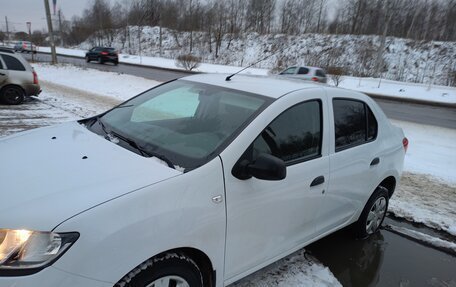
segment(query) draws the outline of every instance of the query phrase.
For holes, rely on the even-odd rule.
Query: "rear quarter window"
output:
[[[316,76],[321,77],[326,77],[326,74],[321,70],[316,70]]]
[[[19,71],[26,71],[26,70],[23,64],[18,60],[14,57],[7,55],[2,55],[2,57],[8,70]]]
[[[333,99],[333,107],[335,131],[335,152],[375,140],[377,136],[378,126],[377,121],[373,113],[367,104],[359,100],[345,99]]]

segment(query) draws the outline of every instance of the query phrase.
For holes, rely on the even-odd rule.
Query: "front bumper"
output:
[[[107,282],[104,282],[88,278],[65,272],[51,266],[35,274],[31,275],[15,277],[0,277],[0,287],[29,287],[34,286],[59,287],[63,286],[80,287],[111,287],[115,284]]]

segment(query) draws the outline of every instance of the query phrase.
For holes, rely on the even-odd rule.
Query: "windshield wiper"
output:
[[[98,115],[96,118],[97,121],[101,127],[103,131],[106,135],[110,135],[109,134],[107,131],[106,127],[101,119],[100,115],[99,117]]]
[[[134,140],[130,139],[112,131],[108,133],[120,139],[139,151],[142,156],[153,157],[155,157],[163,161],[171,168],[175,169],[175,168],[172,162],[165,156],[161,154],[154,152],[147,151],[142,147],[137,144]]]
[[[109,140],[109,136],[113,136],[120,139],[139,151],[142,156],[151,157],[155,157],[163,161],[171,168],[176,169],[172,162],[165,156],[161,154],[154,152],[147,151],[136,143],[135,141],[119,134],[113,131],[112,130],[108,132],[105,125],[104,124],[100,117],[96,117],[97,121],[100,125],[108,140]]]

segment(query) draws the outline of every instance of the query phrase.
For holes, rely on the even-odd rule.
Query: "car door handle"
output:
[[[375,158],[371,161],[370,166],[374,166],[379,164],[380,160],[377,156],[376,158]]]
[[[310,187],[316,186],[324,183],[325,181],[325,180],[324,176],[319,176],[315,178],[310,185]]]

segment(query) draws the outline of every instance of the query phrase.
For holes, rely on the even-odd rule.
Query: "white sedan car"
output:
[[[172,81],[149,90],[96,117],[16,134],[0,139],[0,287],[109,286],[225,286],[343,227],[354,224],[358,236],[365,237],[377,231],[386,213],[388,202],[400,178],[407,142],[402,130],[392,125],[375,102],[363,94],[303,81],[269,77],[235,76],[228,80],[224,76],[203,74]]]

